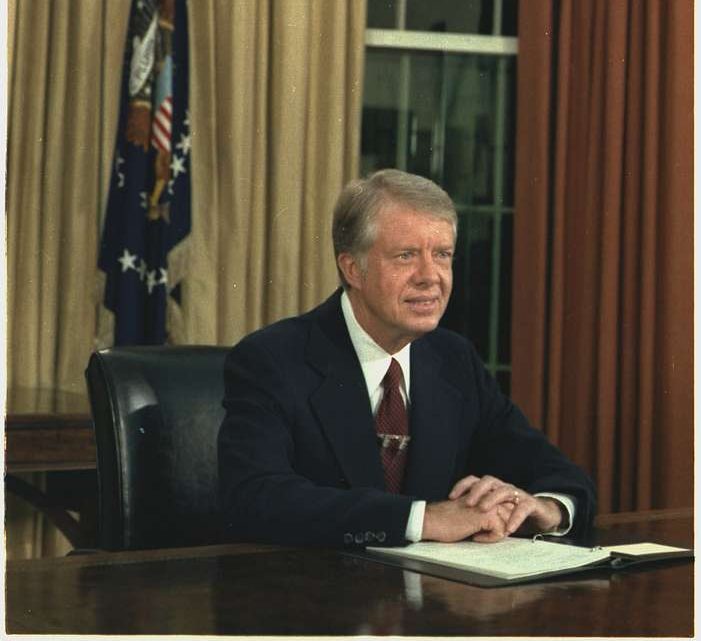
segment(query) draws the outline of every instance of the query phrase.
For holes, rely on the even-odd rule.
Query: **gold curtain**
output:
[[[102,200],[107,184],[112,153],[112,129],[117,118],[119,74],[126,30],[129,3],[74,2],[11,2],[8,13],[8,94],[7,209],[7,329],[8,333],[7,380],[9,386],[42,387],[79,391],[84,390],[83,371],[92,348],[95,311],[93,291]],[[6,549],[8,558],[61,555],[71,548],[66,538],[46,520],[16,497],[6,497]],[[44,473],[23,474],[23,478],[44,490],[47,484]]]
[[[512,353],[513,359],[512,395],[527,414],[596,479],[600,512],[693,505],[693,4],[690,0],[629,2],[546,0],[523,4],[519,17],[519,55],[517,157]]]
[[[182,290],[187,342],[232,344],[250,331],[279,318],[306,310],[326,297],[337,284],[330,238],[331,210],[342,185],[355,176],[358,165],[365,3],[351,0],[329,2],[317,0],[201,0],[190,11],[193,192],[193,220],[190,268]]]
[[[99,234],[99,215],[111,163],[113,130],[116,119],[121,68],[128,4],[84,2],[20,2],[13,6],[9,31],[13,49],[10,56],[7,191],[8,341],[8,383],[12,386],[43,387],[83,391],[83,371],[92,348],[95,311],[93,287]]]
[[[178,342],[231,344],[260,325],[308,309],[328,295],[337,284],[330,237],[331,210],[341,186],[356,174],[358,164],[365,16],[365,0],[199,0],[189,3],[190,37],[190,106],[192,139],[192,225]],[[84,391],[83,371],[95,343],[98,301],[95,294],[101,217],[108,192],[130,2],[79,0],[68,2],[12,2],[9,13],[9,117],[7,182],[8,348],[8,385]],[[47,525],[12,502],[8,507],[8,554],[26,557],[28,540],[35,540],[33,555],[65,549],[65,543],[47,544]]]

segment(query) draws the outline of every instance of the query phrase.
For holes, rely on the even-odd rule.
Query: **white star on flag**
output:
[[[167,271],[167,270],[163,268],[159,268],[160,274],[160,278],[157,283],[159,285],[167,285],[168,280]]]
[[[127,248],[125,248],[123,254],[118,260],[122,267],[122,273],[126,272],[128,269],[132,269],[136,270],[135,262],[137,258],[137,254],[130,254]]]
[[[180,142],[176,144],[176,149],[182,149],[183,155],[187,155],[191,148],[191,137],[189,134],[187,135],[181,133],[180,138]]]
[[[151,294],[153,289],[157,285],[155,274],[156,274],[155,270],[152,270],[147,273],[147,280],[146,284],[148,289],[148,293]]]
[[[147,266],[146,262],[142,259],[140,259],[139,267],[137,268],[137,272],[138,272],[140,276],[140,280],[143,281],[147,270]]]
[[[173,178],[177,178],[180,173],[185,173],[186,171],[184,161],[184,157],[176,156],[178,155],[174,155],[171,164],[171,169],[173,173]]]
[[[115,170],[117,174],[118,178],[118,187],[120,188],[124,187],[125,183],[125,174],[119,170],[121,165],[121,164],[125,163],[125,159],[118,155],[115,160]]]

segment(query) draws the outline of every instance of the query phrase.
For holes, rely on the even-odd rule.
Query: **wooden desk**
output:
[[[24,500],[46,515],[65,536],[74,547],[93,547],[96,539],[96,477],[90,486],[76,491],[64,492],[64,495],[43,491],[15,474],[23,472],[56,472],[86,470],[96,470],[96,446],[87,395],[46,389],[12,388],[8,390],[5,430],[5,460],[6,466],[5,489]],[[80,523],[67,510],[79,511],[81,515]]]
[[[94,469],[96,465],[96,450],[88,400],[86,395],[44,389],[15,388],[8,390],[6,420],[6,468],[11,472]]]
[[[674,561],[617,572],[598,570],[571,578],[512,587],[485,589],[414,573],[344,555],[338,551],[292,549],[247,545],[230,545],[179,550],[114,553],[40,561],[10,561],[6,575],[8,633],[97,634],[372,635],[554,636],[693,636],[693,562]],[[693,524],[690,510],[604,519],[594,536],[602,544],[649,540],[684,546],[693,544]]]

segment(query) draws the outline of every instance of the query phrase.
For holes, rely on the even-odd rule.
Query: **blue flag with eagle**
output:
[[[188,102],[188,57],[187,6],[185,0],[133,0],[125,50],[120,111],[109,196],[103,228],[98,263],[101,274],[102,304],[97,340],[101,345],[162,344],[177,337],[180,314],[180,288],[186,267],[186,239],[190,231],[190,140]]]

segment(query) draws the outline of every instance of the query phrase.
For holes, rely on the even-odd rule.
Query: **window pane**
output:
[[[515,37],[518,33],[518,0],[503,0],[501,35]]]
[[[403,18],[405,30],[412,30],[471,34],[515,36],[517,23],[517,0],[405,0],[406,12]],[[402,3],[397,0],[368,0],[367,9],[367,24],[369,28],[388,29],[395,29],[401,22]],[[498,29],[494,30],[495,16],[498,21]]]
[[[502,204],[507,207],[514,207],[515,175],[515,150],[516,128],[516,89],[517,63],[515,57],[509,64],[503,63],[504,83],[503,110],[504,120],[503,125],[504,129],[502,175]]]
[[[498,331],[498,359],[500,363],[511,363],[511,311],[513,236],[513,214],[506,214],[501,217],[501,240],[499,296]]]
[[[465,0],[461,1],[451,0],[407,0],[406,29],[412,30],[480,34],[492,34],[492,23],[493,19],[492,2],[488,0]]]
[[[446,56],[444,63],[444,81],[448,87],[445,99],[446,130],[445,135],[445,157],[441,179],[444,186],[454,199],[462,205],[473,205],[502,206],[506,204],[505,175],[514,162],[513,138],[508,130],[508,107],[513,101],[515,86],[515,57],[465,55],[461,56]]]
[[[443,186],[460,206],[478,205],[497,206],[511,205],[513,197],[512,180],[514,159],[513,138],[513,99],[515,87],[515,57],[495,56],[368,50],[366,58],[362,139],[362,173],[366,174],[376,169],[392,166],[430,177]]]
[[[397,22],[396,13],[397,15],[397,3],[393,0],[368,0],[367,5],[367,24],[368,28],[385,29],[391,29],[396,28]]]
[[[493,216],[473,212],[461,215],[459,219],[459,229],[454,267],[454,283],[452,295],[441,325],[464,335],[470,339],[481,356],[487,360],[489,353],[491,285],[492,281],[493,231]]]
[[[510,391],[511,371],[498,371],[496,378],[502,393],[508,396],[510,395]]]
[[[365,80],[361,136],[361,174],[365,175],[379,168],[397,166],[398,132],[400,124],[399,116],[401,109],[397,99],[399,88],[399,70],[402,54],[380,50],[374,50],[366,52]]]

